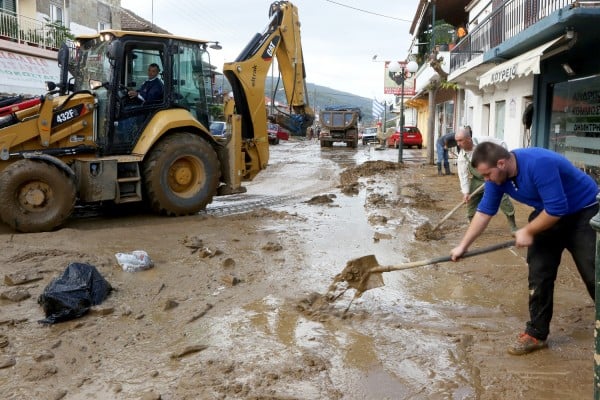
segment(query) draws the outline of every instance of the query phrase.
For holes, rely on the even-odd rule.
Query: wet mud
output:
[[[75,218],[54,233],[16,234],[0,225],[0,294],[0,339],[0,398],[5,399],[451,399],[579,399],[593,396],[594,310],[570,258],[566,256],[557,279],[549,348],[524,357],[509,356],[504,349],[527,320],[527,273],[524,249],[509,249],[457,262],[378,274],[381,285],[370,288],[362,285],[365,270],[350,261],[372,256],[375,264],[394,265],[448,253],[466,229],[465,214],[460,212],[446,221],[440,240],[418,240],[416,231],[425,223],[436,223],[460,198],[457,176],[438,177],[434,166],[424,165],[424,151],[405,150],[406,164],[397,165],[397,151],[337,148],[320,149],[319,144],[290,140],[272,148],[269,168],[248,185],[247,194],[216,199],[216,205],[224,208],[251,200],[258,207],[242,212],[172,218],[135,214],[116,217]],[[45,286],[74,260],[93,264],[114,289],[106,301],[78,319],[46,327],[37,323],[44,315],[36,300]],[[114,253],[146,250],[156,265],[151,269],[127,274],[116,263]],[[476,245],[482,246],[510,239],[503,216],[494,219]],[[517,204],[517,224],[525,223],[528,209]]]

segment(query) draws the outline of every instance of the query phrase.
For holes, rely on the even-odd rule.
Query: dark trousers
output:
[[[595,265],[596,233],[589,223],[598,211],[598,204],[586,208],[574,214],[562,217],[556,224],[549,229],[536,235],[532,245],[528,248],[527,257],[529,268],[529,304],[530,320],[527,324],[525,332],[534,337],[543,340],[547,338],[553,311],[553,300],[554,284],[563,251],[567,250],[571,253],[581,277],[591,298],[595,299]],[[534,212],[529,216],[530,221],[537,216],[539,212]]]

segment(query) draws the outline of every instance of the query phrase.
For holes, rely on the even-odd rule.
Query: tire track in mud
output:
[[[304,197],[303,195],[291,194],[292,195],[280,196],[251,196],[256,199],[242,201],[238,203],[232,203],[220,205],[210,205],[204,210],[199,213],[200,214],[225,216],[249,212],[268,206],[285,206],[293,201],[297,201]]]
[[[304,194],[291,194],[282,196],[272,196],[250,195],[249,198],[241,196],[233,200],[228,199],[220,202],[218,201],[209,204],[206,209],[196,213],[199,215],[204,215],[225,216],[246,213],[265,207],[280,206],[286,206],[293,202],[300,201],[307,196]],[[108,210],[99,205],[78,206],[73,213],[71,218],[80,219],[108,216],[116,212],[125,216],[129,213],[125,210]],[[131,215],[140,214],[140,211],[134,210]]]

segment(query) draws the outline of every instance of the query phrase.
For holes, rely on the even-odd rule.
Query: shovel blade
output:
[[[347,286],[356,290],[355,297],[360,297],[365,291],[379,287],[384,286],[383,278],[381,273],[374,273],[370,271],[374,268],[379,267],[379,265],[374,255],[368,255],[348,261],[346,266],[342,272],[335,277],[333,285],[339,282],[347,282]]]

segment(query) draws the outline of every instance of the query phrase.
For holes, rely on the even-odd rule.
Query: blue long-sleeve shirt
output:
[[[516,156],[517,168],[517,176],[508,180],[500,186],[490,181],[485,182],[484,195],[478,206],[478,211],[488,215],[495,215],[498,210],[503,194],[506,193],[516,200],[532,207],[538,211],[544,210],[550,215],[558,217],[575,213],[597,202],[598,186],[592,178],[577,168],[566,158],[550,150],[539,148],[524,148],[511,151]]]

